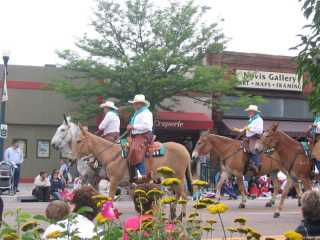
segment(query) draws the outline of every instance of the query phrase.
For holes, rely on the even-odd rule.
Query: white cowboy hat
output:
[[[260,112],[258,108],[258,106],[254,105],[248,105],[250,106],[246,109],[245,110],[245,111],[249,111]]]
[[[100,108],[102,108],[106,107],[111,108],[117,110],[119,109],[116,107],[114,102],[110,101],[107,101],[103,103],[100,105]]]
[[[139,103],[143,103],[147,106],[150,106],[150,102],[146,100],[144,95],[140,94],[136,95],[135,95],[134,99],[127,102],[131,103],[129,104]]]

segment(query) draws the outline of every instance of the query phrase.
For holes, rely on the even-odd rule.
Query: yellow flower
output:
[[[136,198],[139,203],[147,203],[149,201],[146,197],[140,196]]]
[[[207,232],[215,230],[210,226],[206,226],[202,228],[203,230],[207,231]]]
[[[147,192],[147,196],[150,200],[150,198],[152,199],[156,198],[157,199],[161,197],[164,193],[164,192],[158,189],[155,188],[150,190]]]
[[[270,237],[266,237],[265,240],[277,240],[274,238]]]
[[[46,239],[53,239],[58,238],[63,236],[63,233],[61,231],[55,230],[57,231],[50,232],[50,233],[46,235]]]
[[[109,197],[101,194],[99,194],[92,196],[93,201],[94,200],[103,201],[112,201],[112,198]]]
[[[287,239],[292,240],[303,240],[303,236],[301,234],[294,231],[288,231],[284,233],[284,235]]]
[[[152,209],[147,211],[144,213],[147,215],[153,215],[153,210]]]
[[[238,232],[236,228],[228,227],[226,230],[232,233],[234,233]]]
[[[215,201],[209,198],[203,198],[198,201],[201,203],[207,204],[211,204],[215,203]]]
[[[136,189],[134,192],[134,196],[139,196],[146,197],[147,195],[147,194],[144,190],[140,189]]]
[[[38,226],[39,225],[38,222],[34,221],[29,221],[25,223],[21,226],[21,230],[25,232],[34,228]]]
[[[197,203],[193,205],[193,208],[197,209],[201,209],[206,208],[206,204],[202,203]]]
[[[245,225],[246,223],[246,219],[241,217],[234,219],[234,223],[239,223],[241,225]]]
[[[162,199],[161,198],[161,203],[166,204],[170,204],[175,202],[178,200],[174,197],[170,196],[166,197]]]
[[[195,238],[200,236],[201,234],[201,232],[199,231],[194,231],[190,234],[194,237],[195,237]]]
[[[261,238],[261,234],[257,232],[250,232],[251,236],[258,240],[259,239]]]
[[[163,166],[165,167],[161,167],[157,169],[157,172],[162,175],[167,176],[171,176],[175,175],[175,171],[169,167]]]
[[[177,185],[181,184],[181,180],[180,180],[176,178],[166,178],[168,179],[164,179],[161,183],[161,185],[166,186],[164,187],[174,186],[172,185]]]
[[[199,216],[199,213],[195,212],[194,212],[190,214],[189,217],[189,218],[193,218]]]
[[[148,229],[153,228],[154,222],[153,222],[149,220],[150,221],[147,221],[143,222],[142,227],[142,229]]]
[[[187,204],[187,200],[183,199],[179,199],[178,202],[178,204],[183,205]]]
[[[108,219],[103,216],[102,213],[98,213],[98,215],[96,217],[96,222],[99,224],[104,224]]]
[[[201,180],[195,180],[192,182],[192,186],[193,185],[200,187],[204,187],[208,185],[208,182]]]
[[[19,238],[17,234],[13,232],[12,233],[4,234],[3,236],[3,240],[18,240]]]
[[[213,214],[218,214],[216,213],[220,214],[226,212],[229,208],[226,204],[222,203],[218,203],[220,204],[215,204],[208,206],[208,208],[209,212]]]
[[[216,222],[217,224],[217,221],[213,219],[209,220],[207,220],[207,223],[211,225],[215,224]]]

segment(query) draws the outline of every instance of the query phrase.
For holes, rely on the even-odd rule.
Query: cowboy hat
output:
[[[136,95],[135,95],[134,99],[127,102],[131,103],[129,104],[139,103],[143,103],[147,106],[150,106],[150,102],[146,100],[144,95],[140,94]]]
[[[254,105],[248,105],[250,106],[246,109],[245,108],[246,113],[248,111],[260,112],[258,108],[258,106]]]
[[[114,102],[110,101],[107,101],[103,103],[100,105],[100,108],[102,108],[106,107],[111,108],[117,110],[119,109],[116,107]]]

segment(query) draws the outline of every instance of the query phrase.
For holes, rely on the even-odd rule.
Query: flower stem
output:
[[[218,215],[220,220],[224,235],[224,239],[226,240],[227,239],[224,225],[222,219],[221,215],[220,214],[219,212]]]

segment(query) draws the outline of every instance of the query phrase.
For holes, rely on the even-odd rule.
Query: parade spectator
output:
[[[255,198],[257,198],[258,197],[260,193],[256,183],[254,181],[251,186],[249,192],[250,197]]]
[[[72,182],[72,178],[69,170],[69,166],[67,164],[64,159],[60,159],[60,160],[59,177],[63,180],[65,184],[69,184],[68,183]]]
[[[45,214],[47,218],[51,221],[56,222],[66,219],[70,213],[70,209],[68,203],[60,200],[56,200],[49,203],[45,211]]]
[[[59,171],[55,169],[56,170],[53,170],[50,181],[51,188],[51,193],[53,200],[61,200],[61,194],[60,194],[64,189],[65,186],[63,181],[59,178]]]
[[[12,143],[12,145],[5,150],[4,155],[4,160],[13,164],[15,168],[14,175],[14,187],[16,192],[19,192],[18,186],[19,186],[20,177],[20,173],[22,162],[23,164],[24,158],[23,153],[18,144],[18,142],[17,140],[13,140]]]
[[[232,179],[230,178],[228,178],[225,182],[222,189],[222,193],[224,193],[228,194],[230,200],[231,199],[237,199],[237,195],[234,190],[233,185]]]
[[[36,197],[38,201],[42,201],[45,202],[49,201],[50,197],[50,183],[47,172],[43,171],[41,171],[38,176],[34,179],[34,188],[32,192],[32,195]]]
[[[95,236],[95,227],[93,221],[100,209],[97,207],[97,203],[92,197],[98,194],[92,187],[88,186],[84,186],[79,189],[74,191],[72,200],[70,202],[70,209],[71,215],[66,219],[58,222],[49,226],[46,230],[44,234],[44,239],[48,239],[47,236],[51,233],[57,231],[64,232],[68,231],[73,233],[77,239],[93,239]],[[63,217],[66,213],[65,205],[59,202],[59,203],[52,206],[52,208],[56,208],[58,204],[58,207],[61,211],[61,213],[54,217]],[[88,207],[92,210],[90,211],[77,212],[84,207]],[[67,240],[71,238],[67,236],[62,236],[64,237],[59,237],[59,240]]]
[[[320,236],[320,192],[313,190],[309,190],[303,194],[301,200],[302,208],[302,213],[303,219],[301,225],[297,227],[296,231],[306,237],[311,237]]]

